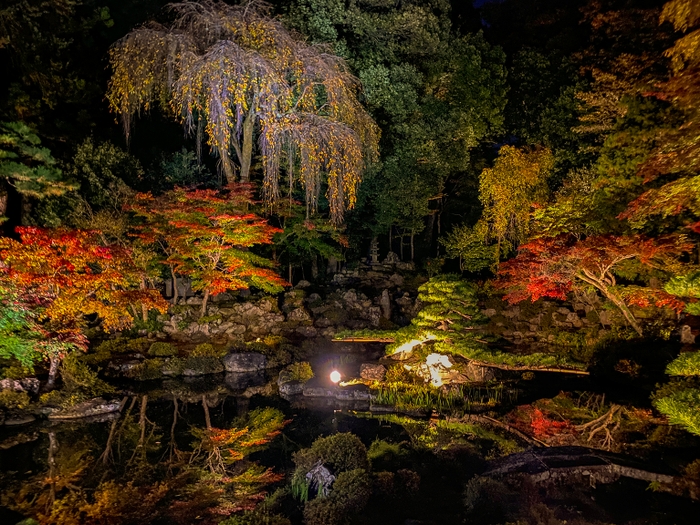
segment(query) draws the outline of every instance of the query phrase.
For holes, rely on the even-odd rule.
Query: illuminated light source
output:
[[[442,369],[448,369],[452,367],[452,362],[450,361],[448,356],[435,353],[429,354],[426,359],[426,364],[431,377],[431,384],[436,387],[442,386],[443,384],[441,373]]]
[[[399,346],[393,353],[399,353],[408,352],[412,351],[414,347],[418,346],[428,341],[435,339],[435,335],[429,334],[422,339],[414,339]]]
[[[335,370],[331,372],[330,377],[330,378],[333,383],[337,383],[339,382],[341,378],[341,373],[336,370]]]

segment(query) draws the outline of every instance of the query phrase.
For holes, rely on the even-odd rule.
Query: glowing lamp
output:
[[[341,379],[341,373],[336,370],[335,370],[331,372],[330,377],[331,381],[334,383],[338,383]]]

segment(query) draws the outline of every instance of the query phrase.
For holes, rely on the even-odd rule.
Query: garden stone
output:
[[[391,313],[392,307],[391,302],[391,298],[387,289],[385,289],[382,293],[380,300],[380,305],[383,317],[387,320],[391,318]]]
[[[40,386],[39,380],[35,378],[23,378],[18,380],[10,379],[6,379],[0,380],[0,390],[12,390],[16,392],[25,392],[34,394],[38,393]]]
[[[24,415],[8,416],[3,423],[7,426],[19,426],[29,424],[35,421],[37,419],[33,415],[29,414]]]
[[[293,288],[298,289],[302,289],[309,288],[311,285],[310,281],[302,280],[297,283],[297,285]]]
[[[681,344],[695,344],[696,337],[692,333],[690,325],[683,325],[681,328]]]
[[[204,300],[200,297],[198,297],[194,296],[196,297],[191,297],[186,300],[186,304],[189,305],[197,306],[201,306]]]
[[[311,320],[311,316],[302,306],[291,311],[288,315],[287,319],[290,321],[298,321],[303,322]]]
[[[223,362],[226,372],[253,372],[263,370],[267,367],[267,359],[263,354],[252,352],[247,352],[245,353],[232,353],[227,355],[223,358]]]
[[[316,336],[317,334],[317,330],[312,326],[301,326],[296,329],[296,333],[297,333],[306,338],[311,338]]]
[[[284,383],[278,384],[279,392],[281,396],[293,396],[303,394],[304,384],[297,381],[290,381]]]
[[[320,461],[304,476],[308,482],[310,487],[317,492],[318,497],[326,497],[330,493],[330,489],[336,478]]]
[[[335,393],[335,398],[339,400],[369,400],[371,397],[369,390],[369,388],[364,385],[352,385],[352,386],[341,388]]]
[[[363,363],[360,368],[360,378],[376,381],[383,381],[387,371],[386,366],[379,364],[367,363]]]
[[[51,413],[48,417],[51,420],[64,420],[77,419],[111,413],[121,410],[122,404],[118,401],[106,401],[100,398],[96,398],[75,405],[69,408]]]

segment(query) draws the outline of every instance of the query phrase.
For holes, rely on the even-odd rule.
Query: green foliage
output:
[[[82,356],[77,353],[71,353],[61,361],[61,375],[63,382],[63,390],[70,392],[79,392],[89,397],[97,397],[106,394],[115,392],[114,388],[99,378],[96,372],[90,369],[82,360]]]
[[[682,354],[668,365],[666,369],[666,373],[673,376],[700,376],[700,352],[687,352]]]
[[[493,267],[497,260],[497,247],[492,245],[488,245],[485,238],[484,232],[472,227],[465,225],[458,225],[444,237],[440,239],[440,242],[445,248],[449,257],[459,259],[460,271],[478,272],[485,269]]]
[[[215,347],[209,343],[203,343],[196,346],[192,352],[190,353],[190,357],[208,357],[221,358],[227,354],[227,350],[223,347]]]
[[[328,497],[324,498],[316,498],[305,503],[304,510],[304,522],[308,525],[332,525],[345,523],[350,515],[361,511],[366,505],[371,493],[371,481],[367,472],[362,469],[349,470],[338,474]]]
[[[681,298],[695,300],[700,299],[700,272],[696,271],[685,275],[674,277],[668,281],[664,287],[665,291]],[[684,311],[693,315],[700,315],[700,302],[692,302],[688,301]]]
[[[29,395],[25,392],[16,392],[12,390],[0,390],[0,408],[3,408],[11,410],[22,410],[28,408],[31,402]]]
[[[310,448],[295,453],[293,458],[297,468],[297,472],[303,472],[304,475],[319,461],[329,468],[336,476],[342,472],[358,469],[369,470],[369,464],[366,448],[357,436],[351,433],[339,433],[326,437],[318,438]]]
[[[293,363],[285,368],[284,371],[287,375],[290,381],[297,381],[301,383],[305,383],[315,376],[312,369],[310,363],[305,361],[303,362],[297,362]]]
[[[224,368],[219,358],[208,356],[202,356],[198,357],[187,357],[184,361],[184,370],[192,370],[198,373],[196,375],[204,375],[220,373],[224,371]]]
[[[659,411],[668,417],[670,423],[682,426],[684,429],[693,434],[700,435],[700,389],[685,389],[655,400],[654,405]]]
[[[48,149],[42,146],[39,137],[25,124],[21,122],[0,122],[0,198],[0,221],[6,212],[7,184],[11,185],[21,194],[40,199],[52,195],[61,195],[70,190],[75,189],[75,185],[64,181],[62,172]]]
[[[14,364],[2,369],[2,374],[3,378],[14,379],[20,379],[28,377],[33,375],[34,371],[33,367],[29,366],[24,366],[20,364]]]
[[[156,357],[169,357],[177,355],[177,350],[171,343],[163,342],[155,342],[150,345],[150,347],[148,351],[148,355]]]

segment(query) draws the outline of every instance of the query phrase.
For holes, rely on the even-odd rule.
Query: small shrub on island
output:
[[[216,347],[209,343],[203,343],[196,346],[192,352],[190,353],[190,357],[213,357],[218,359],[223,357],[227,354],[227,350],[222,347]]]
[[[177,350],[172,344],[165,342],[153,342],[148,351],[148,356],[159,357],[171,357],[177,355]]]

